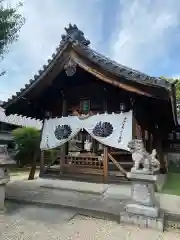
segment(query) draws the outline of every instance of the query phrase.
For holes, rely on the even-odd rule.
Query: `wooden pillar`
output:
[[[106,112],[107,112],[108,108],[107,99],[107,89],[105,88],[103,89],[104,93],[103,106],[103,111]]]
[[[164,159],[161,146],[161,145],[159,138],[156,142],[156,147],[158,160],[160,161],[160,171],[163,172],[164,170]]]
[[[67,103],[66,99],[63,99],[62,104],[62,116],[65,116],[63,117],[67,116]]]
[[[164,156],[162,142],[162,134],[160,130],[159,129],[155,129],[155,134],[153,135],[154,139],[155,146],[154,147],[157,151],[158,159],[160,163],[160,171],[161,173],[165,173],[167,172],[165,159]]]
[[[149,151],[151,151],[151,153],[153,149],[152,142],[153,140],[152,135],[150,131],[148,131],[149,147]]]
[[[96,140],[92,138],[91,140],[92,142],[92,151],[93,153],[97,153],[98,148],[98,144],[97,140]]]
[[[103,172],[104,182],[107,182],[108,178],[108,147],[106,146],[104,146],[103,162]]]
[[[136,139],[142,139],[141,132],[141,128],[139,124],[138,126],[137,119],[136,121],[135,117],[133,117],[132,124],[132,137]]]
[[[133,116],[132,121],[132,138],[134,139],[135,138],[136,140],[137,136],[136,129],[138,127],[136,126],[137,124],[136,120]]]
[[[44,172],[44,151],[42,150],[40,154],[40,174],[39,174],[41,178],[43,176]]]
[[[142,134],[142,138],[145,149],[146,148],[146,144],[145,135],[145,129],[143,128],[141,128]]]
[[[134,126],[135,124],[134,128],[134,132],[133,137],[134,137],[141,140],[142,138],[142,131],[141,127],[137,122],[135,118],[134,119]]]
[[[62,110],[62,116],[64,116],[64,117],[68,115],[67,106],[67,100],[65,99],[63,99]],[[69,146],[68,142],[66,143],[65,144],[65,153],[67,156],[68,152],[68,146]]]
[[[149,153],[151,151],[150,146],[150,133],[148,127],[146,131],[145,129],[145,139],[146,145],[146,149]]]
[[[166,173],[166,165],[165,161],[164,156],[162,145],[162,139],[158,139],[157,144],[157,151],[160,163],[160,172],[162,173]]]
[[[40,154],[40,174],[38,175],[43,176],[44,172],[44,164],[45,166],[44,158],[44,151],[41,151]],[[41,131],[40,136],[40,142],[41,140],[43,131],[44,125],[45,120],[48,118],[49,118],[50,114],[49,112],[45,112],[44,117],[44,118]]]
[[[63,172],[63,170],[65,163],[65,155],[68,154],[68,143],[65,143],[65,144],[61,146],[60,151],[60,171]],[[67,116],[67,102],[65,98],[65,95],[63,94],[62,109],[62,115],[63,117]]]
[[[104,182],[106,183],[108,179],[108,147],[104,145],[103,160],[103,174]],[[107,90],[108,89],[104,88],[104,94],[103,107],[103,111],[106,112],[107,112]]]

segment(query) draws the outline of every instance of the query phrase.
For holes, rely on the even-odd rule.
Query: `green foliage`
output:
[[[177,113],[180,114],[180,77],[179,79],[177,78],[178,79],[172,78],[166,78],[163,76],[161,77],[159,77],[166,80],[170,82],[173,82],[177,80],[175,87],[176,85],[176,99],[177,107],[176,105],[177,109]]]
[[[177,80],[177,82],[175,86],[176,86],[176,97],[178,103],[180,100],[180,77],[179,79],[177,78],[178,79],[172,78],[167,78],[163,76],[161,78],[166,80],[170,82],[173,82]]]
[[[25,20],[19,12],[18,14],[19,7],[22,6],[22,3],[17,4],[16,8],[15,6],[14,8],[9,5],[5,5],[4,0],[0,0],[0,57],[2,58],[4,54],[8,51],[8,45],[17,40],[18,38],[18,33],[23,24],[24,24]]]
[[[179,158],[177,159],[169,159],[168,162],[168,172],[172,173],[176,173],[180,174],[180,159]]]
[[[178,183],[180,182],[180,174],[178,173],[173,173],[169,172],[167,178],[167,180],[162,190],[162,193],[175,195],[180,196],[180,188]]]
[[[180,79],[178,79],[178,82],[176,84],[176,96],[178,103],[180,100]]]
[[[17,150],[16,159],[19,161],[20,165],[24,165],[29,164],[32,162],[32,159],[37,152],[39,151],[40,139],[40,131],[35,128],[29,127],[26,127],[22,128],[18,128],[13,131],[13,134],[14,140],[17,146]]]

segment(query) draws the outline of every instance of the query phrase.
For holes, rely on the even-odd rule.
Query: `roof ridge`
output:
[[[58,55],[62,54],[61,53],[67,45],[68,43],[72,43],[76,46],[80,46],[82,49],[87,50],[93,54],[99,56],[100,60],[104,59],[107,62],[114,66],[113,72],[114,70],[116,75],[116,70],[118,67],[128,71],[129,77],[134,75],[134,77],[138,78],[138,74],[140,79],[141,77],[141,82],[143,82],[143,80],[146,80],[146,83],[150,83],[155,85],[164,87],[169,88],[170,84],[170,83],[163,79],[158,78],[154,77],[151,77],[141,72],[123,65],[115,61],[110,59],[104,55],[100,53],[89,47],[90,43],[90,41],[89,40],[85,38],[84,34],[74,23],[73,25],[70,23],[67,28],[64,28],[66,33],[61,35],[61,40],[58,47],[57,47],[55,52],[52,55],[47,61],[47,64],[44,64],[42,68],[38,72],[38,74],[35,74],[33,78],[29,80],[29,82],[25,84],[23,88],[21,88],[19,92],[16,92],[16,94],[11,96],[12,97],[7,99],[9,100],[3,102],[2,106],[4,106],[12,101],[17,98],[28,89],[30,89],[31,86],[38,81],[42,75],[50,66]],[[160,83],[162,84],[157,84]]]
[[[120,68],[120,72],[124,71],[123,70],[127,71],[128,76],[126,77],[132,77],[139,78],[139,82],[148,84],[148,82],[151,84],[162,87],[168,88],[172,85],[167,80],[159,78],[160,77],[152,77],[146,74],[132,68],[126,66],[117,62],[114,60],[112,60],[104,55],[89,47],[90,46],[85,46],[79,45],[77,42],[76,46],[78,47],[78,46],[87,53],[89,53],[91,59],[107,69],[111,71],[112,70],[116,75],[117,71],[118,73],[117,68]],[[109,66],[112,65],[113,67],[113,68]]]

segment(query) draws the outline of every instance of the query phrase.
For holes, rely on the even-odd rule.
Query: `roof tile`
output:
[[[61,35],[61,40],[59,45],[56,49],[56,51],[52,56],[51,58],[47,60],[48,64],[49,65],[43,65],[43,70],[39,70],[39,73],[35,75],[33,80],[31,79],[30,78],[29,84],[25,84],[25,88],[22,88],[21,91],[16,93],[16,96],[14,96],[5,103],[3,104],[5,107],[7,103],[9,103],[28,89],[34,82],[39,80],[41,76],[48,67],[53,61],[58,54],[60,54],[62,50],[68,42],[70,42],[85,56],[95,63],[99,64],[100,66],[106,70],[121,76],[124,75],[126,78],[140,83],[145,84],[163,87],[167,89],[170,89],[170,83],[162,79],[153,77],[149,77],[149,76],[145,74],[128,67],[125,66],[116,62],[97,52],[89,47],[90,42],[89,40],[85,38],[84,34],[81,30],[80,31],[76,25],[69,24],[69,25],[66,29],[65,27],[66,34]]]

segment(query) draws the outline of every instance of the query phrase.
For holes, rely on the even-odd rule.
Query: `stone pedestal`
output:
[[[155,228],[161,231],[163,231],[164,223],[164,217],[163,213],[160,213],[160,209],[159,205],[156,200],[154,191],[155,187],[155,183],[157,179],[157,175],[138,173],[133,173],[131,172],[127,174],[127,177],[132,180],[131,197],[131,201],[127,203],[125,207],[124,212],[120,213],[120,220],[121,222],[132,223],[140,226],[152,228]]]
[[[8,170],[4,168],[0,168],[0,211],[3,211],[4,209],[5,193],[5,189],[6,185],[9,181],[10,179],[9,175],[7,171]]]
[[[4,210],[4,206],[5,196],[5,184],[0,184],[0,211]]]
[[[14,161],[10,158],[7,150],[7,146],[5,145],[0,145],[0,210],[4,210],[5,191],[5,187],[7,183],[10,179],[9,172],[8,168],[16,164],[15,161]]]

